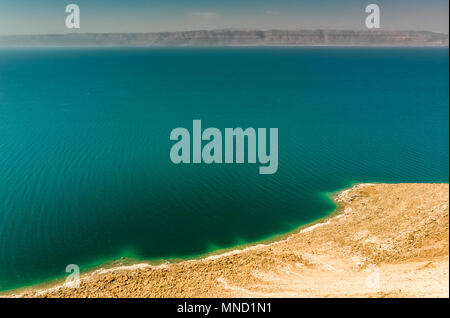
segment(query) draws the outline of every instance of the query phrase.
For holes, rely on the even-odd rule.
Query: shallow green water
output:
[[[72,49],[0,50],[0,291],[63,275],[67,264],[87,265],[124,256],[146,259],[187,257],[238,244],[256,241],[323,217],[333,209],[333,204],[321,194],[357,182],[448,182],[449,140],[448,49],[276,48],[225,48],[221,49]],[[279,169],[275,175],[260,175],[256,164],[206,165],[173,165],[169,159],[170,131],[179,125],[191,129],[193,119],[201,119],[203,127],[277,127],[279,131]]]

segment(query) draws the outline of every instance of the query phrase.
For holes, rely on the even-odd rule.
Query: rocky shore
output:
[[[62,285],[44,289],[32,289],[10,296],[15,297],[449,297],[449,184],[360,184],[338,194],[334,199],[340,206],[334,215],[318,223],[302,228],[272,243],[260,244],[200,259],[155,266],[146,263],[100,270],[82,275],[79,288],[72,288]]]

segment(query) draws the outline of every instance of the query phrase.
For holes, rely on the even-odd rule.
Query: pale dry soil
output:
[[[200,259],[160,265],[140,264],[99,270],[83,275],[79,288],[70,288],[64,285],[43,289],[34,288],[11,296],[28,297],[449,297],[449,184],[360,184],[338,194],[335,198],[340,207],[334,215],[318,223],[300,229],[276,242],[257,245]]]

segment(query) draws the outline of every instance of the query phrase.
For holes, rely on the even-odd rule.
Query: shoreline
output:
[[[440,249],[429,257],[425,248],[422,257],[415,257],[409,261],[420,262],[433,260],[440,266],[442,261],[448,265],[448,184],[388,184],[364,183],[352,185],[348,188],[334,192],[322,193],[333,199],[336,207],[330,214],[315,221],[301,226],[290,232],[276,235],[263,241],[210,252],[196,258],[153,265],[149,262],[139,261],[130,265],[109,266],[104,264],[99,268],[81,274],[83,290],[66,288],[61,282],[51,281],[46,287],[42,284],[25,287],[0,293],[0,297],[202,297],[202,295],[235,297],[302,297],[310,290],[299,293],[290,287],[281,292],[278,284],[271,284],[272,280],[284,277],[284,265],[281,269],[276,263],[282,263],[289,268],[289,276],[305,275],[302,280],[316,278],[312,283],[321,281],[321,277],[334,272],[341,273],[349,271],[349,279],[359,276],[373,263],[382,266],[389,259],[372,260],[370,251],[365,255],[353,255],[348,261],[345,248],[355,246],[347,246],[341,251],[336,253],[335,248],[329,250],[326,246],[334,242],[328,237],[330,233],[336,233],[336,225],[345,228],[347,221],[341,224],[343,219],[356,219],[361,215],[352,213],[353,205],[362,197],[370,203],[370,192],[389,190],[384,195],[396,192],[403,194],[411,192],[411,200],[417,199],[417,193],[440,193],[439,202],[447,202],[446,207],[440,208],[439,221],[442,213],[447,215],[447,223],[438,231],[447,233],[447,239],[443,241],[444,249]],[[235,271],[233,260],[242,263],[239,268],[248,267],[248,274],[255,277],[244,277],[249,283],[262,278],[255,273],[262,272],[263,281],[270,282],[261,290],[256,291],[233,284],[241,283],[242,279],[235,279],[240,273]],[[389,240],[384,243],[388,251],[393,246]],[[439,268],[438,273],[448,277],[448,273]],[[204,282],[206,275],[208,284],[202,287],[198,282]],[[357,221],[366,226],[372,226],[362,219]],[[381,227],[381,234],[388,236],[394,233],[383,233],[385,227]],[[265,256],[270,263],[261,262],[261,256]],[[321,258],[330,258],[329,262],[322,263]],[[448,296],[448,283],[447,288],[439,286],[445,292]],[[367,239],[377,241],[380,235]],[[327,244],[318,244],[314,241],[325,241]],[[142,288],[149,288],[148,293],[143,293]],[[267,294],[266,288],[276,289]],[[400,295],[395,293],[386,295],[395,297]],[[367,198],[363,196],[364,191],[369,193]],[[134,286],[132,290],[126,287],[130,284]],[[282,271],[273,277],[273,272]],[[416,216],[417,223],[422,219]],[[364,236],[368,234],[361,229]],[[211,294],[210,289],[217,290]],[[412,222],[413,231],[416,225]],[[319,293],[313,295],[326,296]],[[350,297],[356,296],[349,292]],[[430,202],[431,207],[436,202]],[[435,206],[429,211],[435,211]]]
[[[202,260],[211,257],[223,255],[232,252],[240,252],[252,247],[260,245],[268,245],[285,240],[291,235],[295,234],[305,228],[313,226],[337,215],[341,212],[341,206],[334,200],[340,193],[357,185],[364,184],[376,184],[376,182],[366,183],[355,182],[339,189],[331,191],[320,192],[319,195],[327,197],[335,206],[332,211],[328,212],[322,217],[310,222],[295,227],[291,230],[270,235],[260,240],[253,242],[239,244],[228,247],[215,249],[204,253],[184,257],[160,258],[151,260],[141,259],[120,255],[110,260],[94,262],[90,263],[95,265],[86,264],[84,269],[80,272],[80,277],[88,276],[100,272],[129,267],[131,270],[134,266],[157,267],[163,265],[177,264],[181,262]],[[17,287],[0,292],[0,298],[5,297],[14,297],[23,293],[44,291],[53,289],[64,286],[67,273],[60,276],[51,278],[28,285]]]
[[[370,45],[360,45],[356,44],[352,45],[326,44],[293,44],[289,45],[283,44],[278,44],[264,45],[252,44],[250,45],[174,45],[151,45],[145,46],[131,45],[127,46],[87,45],[67,45],[63,46],[51,45],[17,46],[0,46],[0,49],[8,50],[25,49],[29,50],[36,49],[191,49],[210,49],[233,48],[365,48],[369,49],[384,48],[407,48],[416,49],[425,48],[423,49],[432,48],[449,49],[449,44],[431,44],[423,45],[409,44],[411,45],[403,44],[398,45],[394,44],[378,45],[379,44]]]
[[[448,46],[448,34],[444,32],[439,32],[420,30],[386,30],[350,29],[224,29],[170,31],[166,32],[123,32],[103,33],[105,32],[30,34],[14,34],[0,36],[0,46],[22,46],[26,43],[37,46],[58,46],[62,45],[89,46],[107,46],[111,47],[132,46],[256,46],[304,45],[369,46],[377,45],[384,46],[418,46]]]

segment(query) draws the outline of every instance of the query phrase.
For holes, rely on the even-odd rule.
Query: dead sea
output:
[[[0,240],[0,292],[65,278],[68,264],[78,265],[83,274],[107,265],[193,259],[208,253],[264,241],[327,216],[336,208],[325,193],[345,188],[354,183],[379,182],[448,182],[448,48],[327,48],[323,47],[285,48],[93,48],[1,49],[0,55],[0,234],[7,239]],[[233,164],[174,164],[169,157],[175,141],[170,140],[170,133],[177,127],[191,127],[198,118],[204,128],[213,127],[223,132],[229,127],[278,128],[278,151],[271,151],[270,167],[273,174],[259,174],[260,164],[252,164],[254,151],[244,153],[252,160],[235,159]],[[194,138],[202,146],[209,147],[207,141]]]

